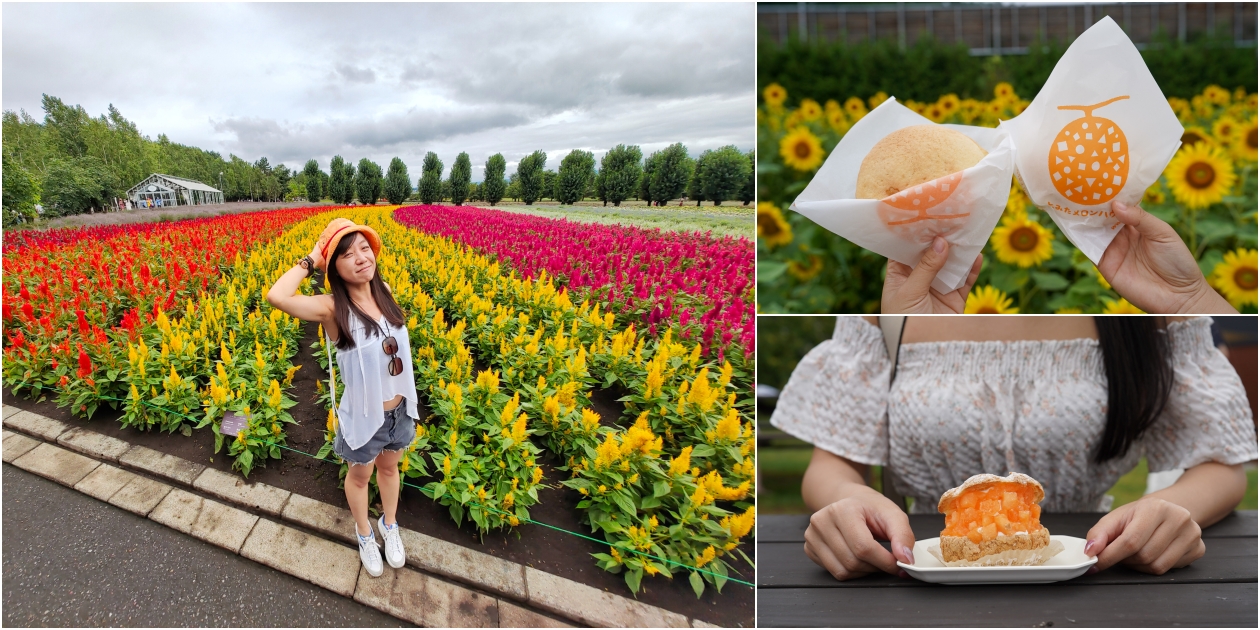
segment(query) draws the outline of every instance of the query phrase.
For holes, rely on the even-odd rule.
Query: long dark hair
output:
[[[350,317],[352,312],[358,316],[371,336],[380,336],[384,334],[378,322],[373,320],[350,298],[346,284],[337,271],[335,262],[349,250],[352,243],[363,237],[358,233],[342,238],[327,262],[326,272],[334,302],[334,319],[340,332],[335,346],[340,350],[347,350],[354,347],[355,343],[350,332]],[[373,275],[372,280],[368,283],[375,303],[392,326],[401,327],[405,324],[405,316],[384,284],[378,269]]]
[[[1099,464],[1125,455],[1134,442],[1138,440],[1160,415],[1165,407],[1172,387],[1173,375],[1170,345],[1163,324],[1163,318],[1142,317],[1096,316],[1095,320],[1108,386],[1108,404],[1104,432],[1093,457],[1094,462]]]

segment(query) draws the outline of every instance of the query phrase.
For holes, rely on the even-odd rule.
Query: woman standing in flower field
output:
[[[337,345],[337,366],[352,366],[341,373],[346,390],[336,412],[335,453],[350,464],[345,485],[346,496],[356,524],[361,560],[370,575],[379,577],[383,572],[381,556],[368,515],[368,484],[375,466],[383,513],[378,521],[389,564],[396,569],[405,565],[405,554],[395,518],[401,485],[398,462],[416,435],[418,395],[414,379],[406,318],[377,271],[376,259],[381,250],[381,239],[374,229],[340,217],[330,222],[309,255],[290,268],[271,288],[266,299],[276,308],[302,320],[320,323],[331,345]],[[331,294],[311,296],[296,294],[301,282],[318,268],[326,273]]]
[[[1005,212],[982,254],[983,264],[963,290],[941,297],[912,281],[914,291],[903,292],[913,271],[862,248],[785,209],[802,190],[848,130],[889,96],[881,91],[867,100],[854,97],[821,105],[805,97],[792,109],[785,89],[773,83],[762,92],[763,103],[758,112],[758,312],[889,312],[931,305],[939,311],[978,313],[1054,312],[1084,313],[1194,312],[1205,305],[1210,312],[1230,312],[1225,303],[1242,312],[1253,312],[1257,301],[1256,250],[1256,95],[1211,86],[1191,99],[1167,99],[1185,129],[1183,145],[1139,204],[1116,212],[1128,225],[1113,244],[1114,251],[1095,265],[1066,241],[1060,229],[1034,210],[1024,192],[1013,183]],[[1021,113],[1030,102],[1019,97],[1008,83],[998,83],[989,102],[947,94],[933,103],[905,101],[904,105],[934,122],[992,127]],[[931,270],[920,271],[930,282]],[[929,248],[926,260],[936,258]]]

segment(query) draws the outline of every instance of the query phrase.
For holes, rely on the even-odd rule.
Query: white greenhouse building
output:
[[[162,206],[220,204],[224,203],[224,197],[222,192],[201,182],[162,174],[153,174],[148,177],[127,191],[127,198],[139,204],[149,201],[156,205],[160,199]]]

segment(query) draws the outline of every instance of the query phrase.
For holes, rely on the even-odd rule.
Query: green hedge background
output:
[[[797,107],[801,98],[812,98],[822,103],[831,98],[841,102],[852,96],[867,97],[881,91],[904,100],[932,102],[951,91],[961,98],[990,99],[997,82],[1009,81],[1022,98],[1033,99],[1068,46],[1062,43],[1033,44],[1028,55],[1009,55],[998,57],[972,57],[965,44],[948,44],[926,37],[901,51],[894,40],[887,39],[849,46],[841,43],[806,43],[794,38],[781,47],[763,34],[758,40],[758,94],[772,81],[787,89],[789,107]],[[1186,43],[1163,37],[1141,55],[1166,96],[1189,99],[1213,83],[1231,90],[1242,87],[1250,93],[1257,91],[1257,48],[1236,48],[1229,38],[1200,37]]]

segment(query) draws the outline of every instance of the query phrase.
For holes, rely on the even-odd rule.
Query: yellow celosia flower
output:
[[[687,445],[680,453],[677,457],[671,459],[668,470],[670,475],[680,475],[685,474],[690,466],[690,457],[693,447]]]

